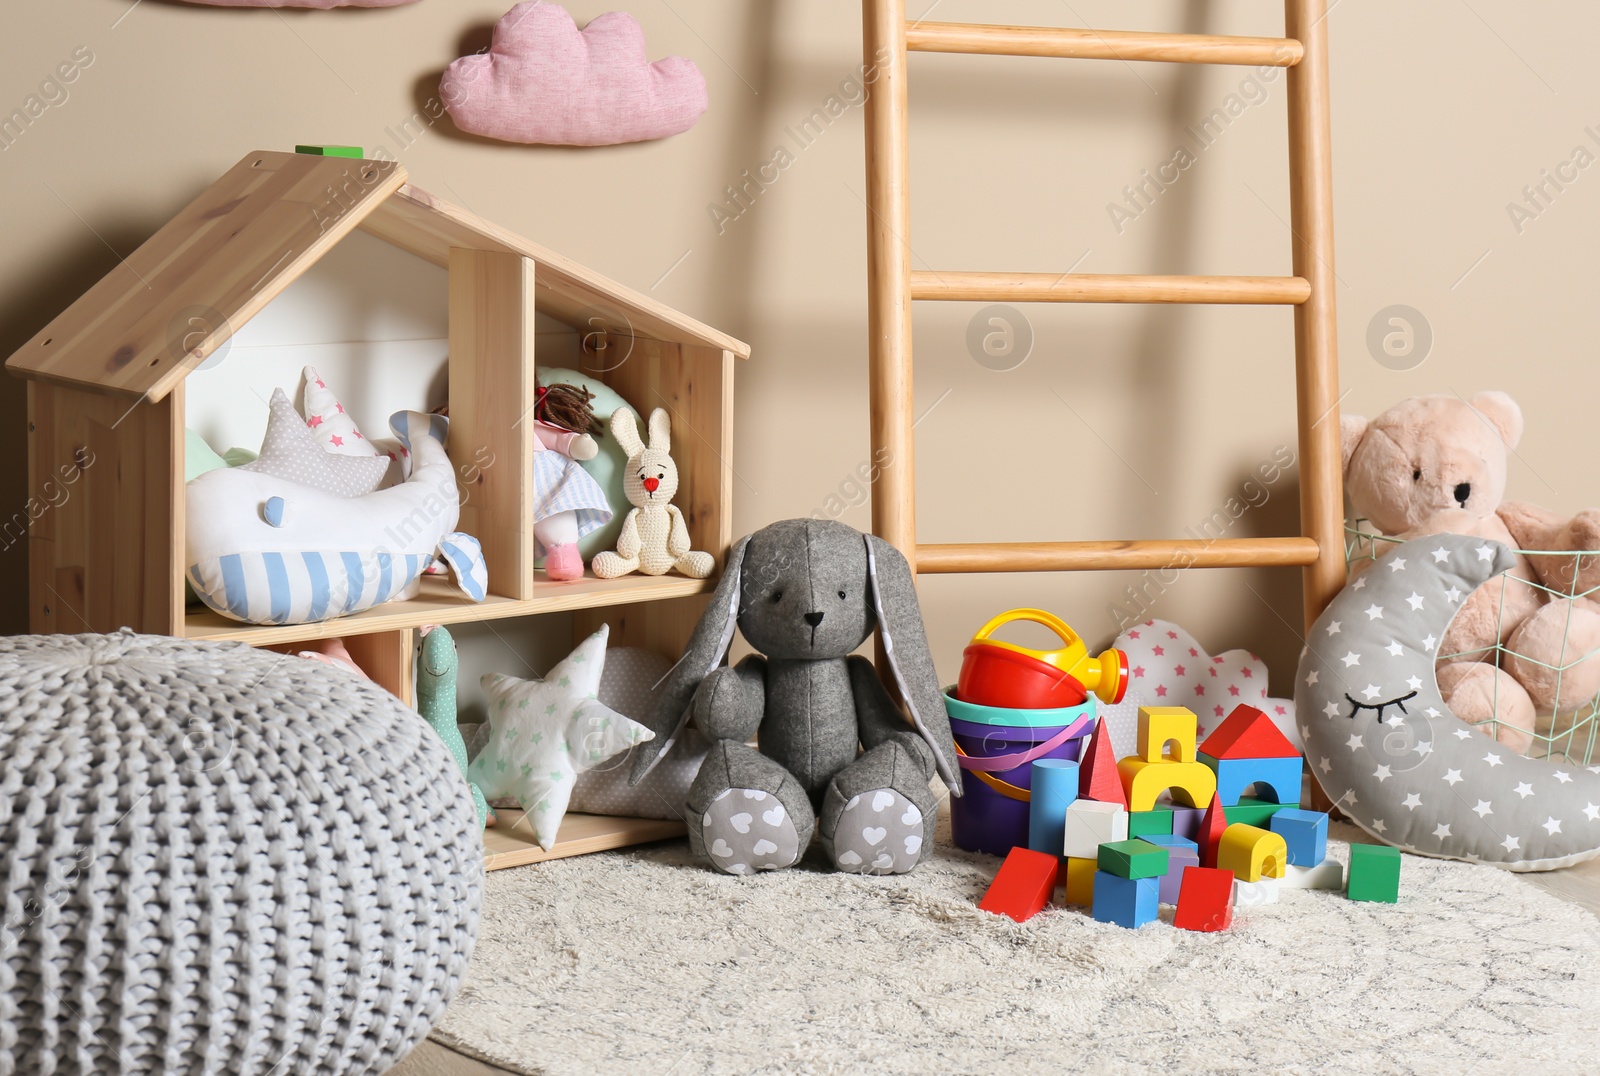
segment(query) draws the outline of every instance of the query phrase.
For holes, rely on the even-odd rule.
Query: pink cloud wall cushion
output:
[[[415,2],[417,0],[185,0],[189,3],[207,6],[237,7],[290,8],[303,8],[326,9],[345,7],[368,8],[398,6]]]
[[[448,67],[441,82],[441,95],[456,125],[465,132],[510,142],[588,146],[607,145],[664,138],[690,129],[707,107],[706,82],[696,65],[685,57],[668,57],[649,64],[642,27],[625,11],[600,14],[580,32],[570,14],[558,4],[532,0],[512,8],[496,25],[488,53],[459,58]]]

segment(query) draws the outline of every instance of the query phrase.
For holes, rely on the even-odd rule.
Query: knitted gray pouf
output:
[[[237,645],[123,634],[0,638],[0,1073],[382,1073],[426,1036],[460,983],[476,936],[482,887],[482,843],[470,792],[446,746],[419,716],[380,688],[327,665]]]

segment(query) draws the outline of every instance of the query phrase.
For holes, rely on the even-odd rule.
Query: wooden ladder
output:
[[[873,531],[900,549],[918,573],[950,573],[1262,566],[1302,566],[1305,621],[1308,626],[1345,582],[1338,400],[1325,0],[1285,0],[1285,38],[1260,38],[947,23],[906,24],[905,0],[864,0],[864,61],[879,72],[866,106],[872,457],[887,461],[872,491]],[[1277,304],[1294,305],[1301,536],[1264,538],[930,544],[915,539],[911,303],[915,300],[1010,302]],[[912,271],[909,239],[907,58],[908,51],[1286,67],[1294,276],[1124,276],[1039,273]]]

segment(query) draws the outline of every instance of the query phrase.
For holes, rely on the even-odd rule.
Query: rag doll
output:
[[[534,428],[534,536],[545,563],[546,576],[551,580],[566,581],[581,578],[585,567],[577,543],[579,538],[606,524],[614,514],[600,486],[578,462],[595,458],[599,450],[594,438],[603,432],[589,404],[593,394],[580,387],[562,384],[538,387]]]

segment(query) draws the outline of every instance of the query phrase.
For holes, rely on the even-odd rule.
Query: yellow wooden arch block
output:
[[[1203,763],[1166,761],[1152,762],[1138,756],[1130,756],[1119,761],[1117,768],[1128,800],[1130,812],[1153,810],[1157,797],[1164,791],[1171,790],[1175,801],[1203,810],[1210,805],[1217,788],[1215,772]]]
[[[1185,707],[1141,706],[1138,711],[1137,742],[1138,756],[1149,762],[1172,761],[1186,763],[1196,762],[1197,716]],[[1172,753],[1165,753],[1164,749],[1169,742],[1175,744]]]
[[[1284,876],[1288,852],[1285,838],[1278,833],[1241,823],[1235,823],[1226,827],[1218,847],[1217,866],[1222,869],[1232,871],[1238,880],[1251,883],[1261,881],[1263,877],[1280,878]]]

